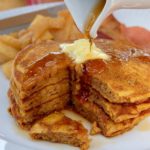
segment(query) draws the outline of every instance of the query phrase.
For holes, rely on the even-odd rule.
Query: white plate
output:
[[[12,117],[11,117],[7,110],[9,106],[9,101],[7,97],[7,93],[9,85],[8,81],[4,76],[1,70],[0,72],[0,137],[6,140],[29,148],[41,150],[70,150],[77,150],[77,148],[63,144],[57,144],[48,142],[40,141],[35,141],[31,140],[27,133],[18,128],[15,121]],[[150,135],[150,127],[147,126],[150,125],[150,118],[147,118],[147,119],[141,122],[140,124],[130,131],[125,133],[122,135],[112,138],[105,138],[104,136],[100,135],[92,136],[91,138],[92,140],[90,150],[128,150],[146,150],[150,149],[150,141],[149,143]],[[89,130],[90,124],[90,123],[78,115],[71,112],[65,111],[65,113],[73,119],[82,121],[82,122]]]
[[[43,150],[75,150],[79,149],[77,148],[63,144],[57,144],[48,142],[40,141],[35,141],[31,140],[29,136],[23,131],[18,128],[15,121],[10,115],[7,110],[9,106],[9,101],[7,95],[9,84],[8,80],[6,79],[0,69],[0,137],[5,140],[15,143],[24,147],[23,150],[30,148],[32,149]],[[122,135],[112,138],[106,138],[102,135],[98,135],[90,137],[92,139],[91,143],[90,150],[128,150],[149,150],[150,148],[150,141],[149,143],[150,135],[150,118],[147,118],[147,119],[143,121],[137,126],[133,129],[128,132],[127,132]],[[71,112],[69,112],[65,111],[66,114],[72,118],[77,120],[81,120],[88,130],[90,127],[90,123],[78,115]],[[3,147],[5,148],[6,146],[6,150],[19,149],[22,150],[22,147],[21,149],[17,146],[9,143],[2,142],[0,140],[0,145],[3,143]]]
[[[0,139],[0,150],[32,150],[34,149],[30,149],[24,146],[23,146],[16,144],[15,144],[11,142],[5,141],[7,140]]]

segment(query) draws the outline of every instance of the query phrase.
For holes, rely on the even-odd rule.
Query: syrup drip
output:
[[[94,74],[98,73],[98,74],[102,73],[105,69],[106,68],[106,64],[103,60],[99,59],[94,59],[96,60],[90,60],[85,63],[86,68],[85,66],[86,70],[85,72],[84,70],[85,74],[87,73],[90,74]]]
[[[89,15],[89,17],[85,26],[85,33],[88,38],[90,38],[90,32],[91,28],[93,25],[95,21],[99,15],[102,11],[105,5],[106,1],[107,0],[99,0],[98,4],[95,6]]]
[[[146,63],[150,63],[150,56],[138,56],[137,58],[141,61]]]
[[[87,101],[89,96],[90,96],[90,90],[88,84],[91,84],[91,79],[90,75],[93,74],[98,73],[102,73],[104,70],[106,66],[106,64],[102,61],[104,60],[96,59],[94,60],[88,60],[85,64],[83,68],[83,74],[80,79],[80,83],[81,87],[79,91],[78,92],[77,99],[80,100],[81,103],[83,103]]]
[[[86,36],[89,40],[90,44],[90,49],[91,51],[92,43],[92,38],[90,36],[90,31],[95,21],[103,9],[105,5],[106,1],[107,0],[99,0],[98,4],[94,7],[92,11],[90,12],[89,17],[86,24],[85,25],[85,31],[84,31]]]
[[[84,84],[80,84],[82,85],[80,90],[79,90],[77,95],[76,96],[78,100],[82,103],[86,102],[88,99],[90,91],[89,90]]]

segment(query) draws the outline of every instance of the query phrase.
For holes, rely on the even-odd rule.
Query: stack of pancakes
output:
[[[38,44],[34,44],[21,51],[17,56],[14,62],[10,89],[9,91],[9,95],[11,102],[10,111],[17,121],[21,127],[26,128],[30,128],[31,124],[34,120],[38,119],[56,110],[64,109],[64,108],[69,100],[70,95],[69,90],[69,78],[70,74],[69,69],[70,59],[66,55],[61,53],[59,48],[59,44],[49,41],[51,42],[46,42]]]
[[[72,99],[76,110],[83,116],[92,122],[96,122],[105,136],[114,136],[122,133],[130,129],[134,126],[146,116],[150,114],[150,70],[149,72],[150,64],[150,55],[145,53],[142,51],[131,46],[118,41],[114,42],[107,41],[107,42],[96,41],[97,46],[111,56],[111,60],[106,62],[102,60],[90,60],[81,65],[77,65],[73,71],[74,73],[72,81],[73,93],[73,97]]]
[[[119,41],[98,40],[94,43],[106,53],[111,56],[111,60],[105,61],[99,59],[95,60],[89,60],[82,64],[74,64],[69,57],[62,53],[58,43],[54,42],[44,42],[36,45],[34,44],[21,51],[16,58],[13,67],[13,73],[11,81],[11,86],[9,91],[9,95],[11,102],[10,111],[17,121],[22,127],[27,127],[29,128],[34,121],[56,110],[64,109],[71,97],[73,105],[72,106],[83,116],[92,122],[96,122],[105,136],[114,136],[122,133],[130,129],[142,119],[150,113],[150,70],[149,72],[150,65],[150,55],[141,50],[136,48],[129,44]]]

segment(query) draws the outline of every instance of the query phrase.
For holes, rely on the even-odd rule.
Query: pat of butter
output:
[[[60,46],[62,50],[62,52],[66,53],[70,57],[77,63],[82,63],[88,60],[94,59],[98,59],[109,60],[110,58],[110,56],[105,53],[100,49],[97,47],[96,47],[95,43],[91,43],[93,44],[91,46],[90,43],[88,39],[79,39],[81,40],[77,40],[72,43],[65,44],[61,44]]]

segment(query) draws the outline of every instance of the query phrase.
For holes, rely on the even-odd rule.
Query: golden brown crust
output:
[[[102,132],[102,134],[108,137],[110,137],[118,135],[123,133],[131,129],[137,124],[144,118],[148,115],[149,115],[150,110],[147,110],[141,113],[138,117],[121,122],[117,123],[113,122],[107,114],[99,107],[95,104],[88,101],[85,101],[84,103],[76,97],[75,96],[73,102],[74,104],[76,109],[79,113],[90,121],[93,122],[97,122],[98,126],[101,128]]]
[[[90,135],[95,135],[101,133],[101,129],[98,127],[97,122],[93,122],[92,125],[90,132]]]
[[[20,126],[25,129],[27,128],[28,129],[31,127],[35,120],[36,120],[48,114],[54,112],[52,111],[58,110],[65,109],[63,108],[67,105],[69,98],[68,99],[69,95],[68,93],[65,94],[48,101],[48,102],[42,104],[38,106],[27,111],[26,111],[22,109],[17,105],[14,97],[11,91],[9,93],[9,97],[11,102],[10,109],[10,111],[12,115],[17,121]]]
[[[65,79],[57,83],[53,84],[51,84],[42,88],[42,89],[32,94],[24,99],[22,99],[22,100],[16,97],[16,103],[19,105],[20,109],[25,110],[26,110],[26,111],[38,106],[39,105],[40,105],[56,98],[67,93],[69,94],[69,84],[68,79]],[[16,96],[16,94],[13,95]],[[14,91],[13,89],[12,91]]]
[[[138,117],[141,112],[146,110],[149,109],[150,109],[150,101],[147,101],[143,103],[137,104],[130,104],[132,103],[126,104],[127,103],[121,104],[115,103],[111,103],[107,100],[101,96],[101,94],[94,89],[93,90],[90,86],[89,88],[90,92],[88,99],[90,101],[95,103],[101,107],[102,107],[102,108],[105,112],[105,113],[109,115],[111,119],[115,122],[121,122],[125,120],[127,120],[131,118],[135,118]]]

